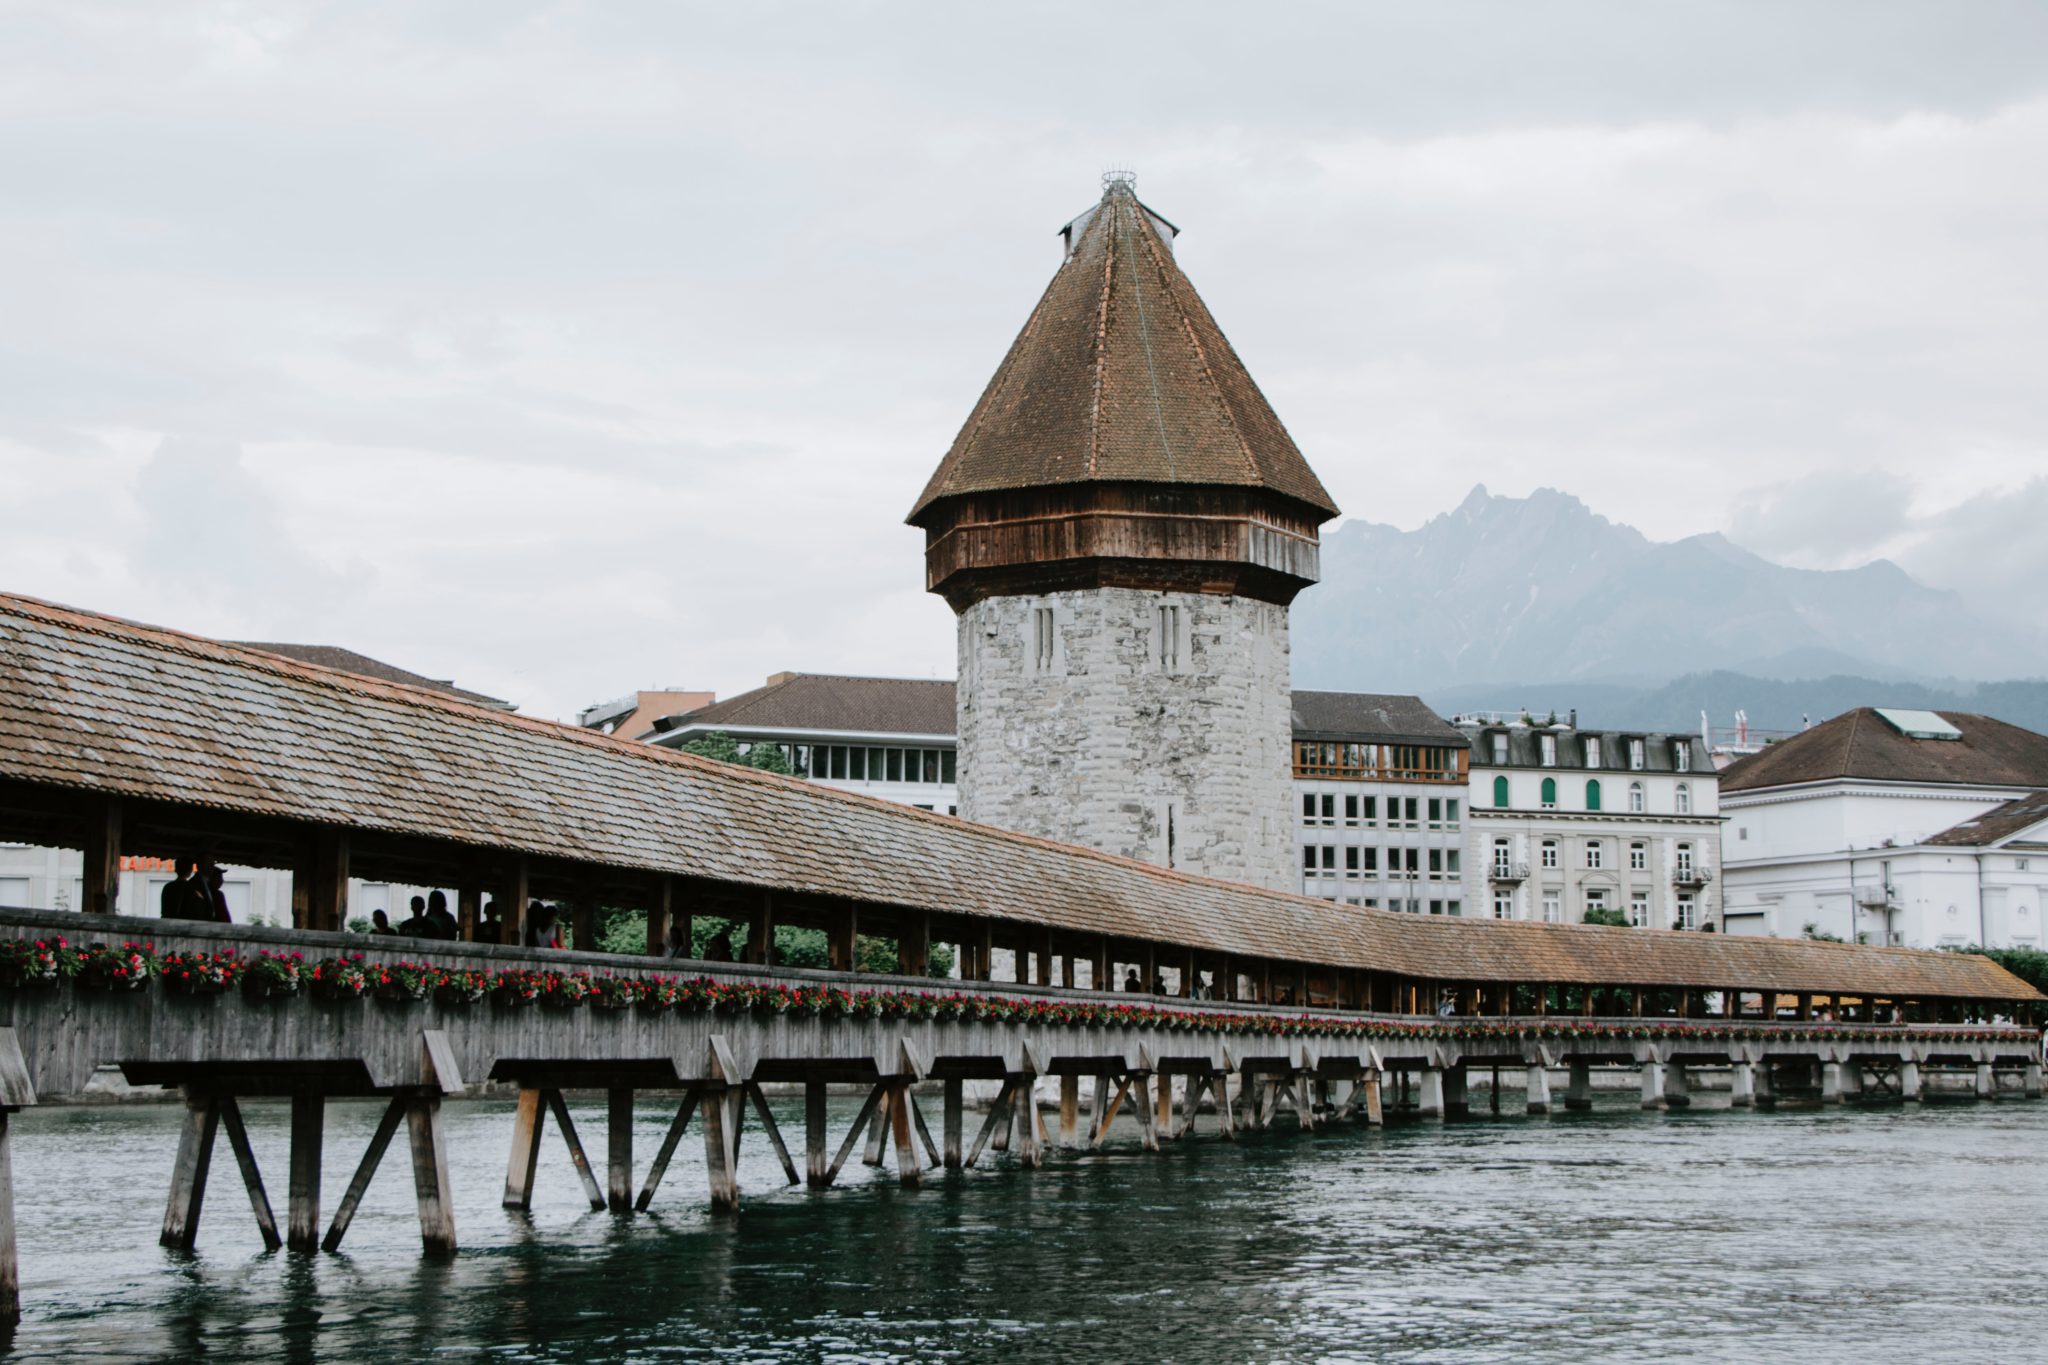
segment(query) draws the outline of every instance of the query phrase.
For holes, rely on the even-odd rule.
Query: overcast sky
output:
[[[779,668],[950,677],[952,615],[921,591],[921,538],[901,520],[1056,266],[1055,229],[1095,200],[1105,166],[1134,166],[1141,197],[1183,228],[1179,258],[1346,514],[1413,527],[1481,483],[1506,494],[1554,485],[1660,539],[1715,529],[1784,562],[1833,567],[1883,555],[1980,603],[2039,602],[2048,545],[2048,5],[1988,3],[1117,5],[428,4],[0,3],[0,33],[0,587],[215,635],[341,644],[559,716],[630,688],[672,684],[739,692]]]

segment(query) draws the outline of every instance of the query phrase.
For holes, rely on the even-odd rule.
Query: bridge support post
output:
[[[1665,1107],[1669,1109],[1687,1109],[1691,1104],[1688,1075],[1685,1065],[1675,1060],[1664,1062],[1665,1081],[1664,1092]]]
[[[805,1091],[806,1143],[806,1183],[809,1188],[825,1188],[830,1182],[827,1127],[827,1107],[828,1095],[826,1081],[811,1080],[806,1083]],[[951,1121],[953,1112],[948,1108],[949,1152],[953,1151]],[[949,1102],[953,1094],[949,1089]]]
[[[208,1172],[219,1121],[219,1109],[210,1097],[200,1095],[188,1087],[184,1092],[185,1115],[171,1178],[159,1245],[188,1252],[195,1244],[202,1210]]]
[[[1645,1110],[1662,1110],[1665,1106],[1665,1067],[1656,1057],[1653,1049],[1639,1063],[1641,1086],[1641,1107]]]
[[[1143,1071],[1132,1074],[1131,1081],[1134,1103],[1134,1113],[1139,1121],[1142,1150],[1157,1153],[1160,1149],[1160,1142],[1154,1116],[1155,1111],[1151,1088],[1153,1081],[1165,1079]]]
[[[890,1124],[890,1114],[895,1098],[895,1089],[885,1083],[880,1092],[880,1099],[873,1113],[862,1158],[863,1164],[872,1167],[880,1167],[884,1161],[885,1146]],[[997,1151],[1007,1148],[1007,1129],[998,1132],[995,1143]]]
[[[16,1106],[0,1106],[0,1328],[12,1328],[20,1322],[19,1279],[12,1172],[10,1122]]]
[[[907,1082],[899,1080],[891,1085],[888,1093],[890,1126],[893,1133],[899,1184],[907,1190],[921,1187],[923,1165],[911,1130],[910,1101]]]
[[[419,1217],[424,1251],[430,1255],[453,1255],[457,1246],[452,1192],[450,1188],[440,1098],[437,1094],[411,1097],[406,1107]]]
[[[730,1099],[738,1094],[737,1089],[719,1086],[706,1088],[701,1107],[710,1208],[714,1215],[736,1214],[739,1206],[739,1192],[736,1167],[738,1114]]]
[[[522,1086],[519,1091],[505,1185],[501,1207],[522,1211],[530,1210],[533,1185],[546,1119],[546,1110],[542,1093],[537,1087]]]
[[[1575,1112],[1589,1110],[1592,1106],[1590,1078],[1590,1062],[1574,1057],[1570,1062],[1566,1096],[1564,1106],[1566,1110]]]
[[[1369,1068],[1364,1073],[1360,1084],[1364,1087],[1364,1098],[1366,1121],[1370,1127],[1383,1127],[1385,1122],[1382,1088],[1382,1072],[1376,1068]]]
[[[1899,1065],[1899,1080],[1902,1100],[1909,1103],[1923,1101],[1923,1090],[1920,1065],[1917,1059],[1908,1056],[1901,1058]]]
[[[626,1214],[632,1211],[634,1194],[632,1177],[634,1092],[630,1086],[613,1086],[608,1089],[607,1136],[607,1206],[613,1214]]]
[[[1531,1115],[1546,1115],[1551,1111],[1551,1089],[1549,1073],[1541,1056],[1536,1056],[1525,1061],[1525,1111]]]
[[[1774,1111],[1777,1105],[1776,1080],[1771,1060],[1766,1056],[1760,1058],[1754,1065],[1755,1106],[1762,1111]]]
[[[1429,1118],[1442,1118],[1445,1114],[1445,1072],[1438,1067],[1424,1067],[1418,1073],[1416,1112],[1418,1117]]]
[[[291,1251],[311,1253],[318,1249],[321,1234],[320,1183],[324,1133],[324,1095],[299,1093],[292,1096],[288,1185],[288,1222],[286,1244]]]
[[[1079,1093],[1080,1076],[1073,1074],[1064,1074],[1060,1076],[1059,1145],[1063,1150],[1074,1150],[1079,1146],[1078,1135]]]
[[[1756,1102],[1756,1064],[1745,1057],[1738,1057],[1733,1060],[1731,1068],[1731,1108],[1752,1108]]]
[[[1988,1060],[1980,1060],[1975,1066],[1975,1077],[1974,1096],[1980,1100],[1995,1100],[1997,1095],[1995,1073],[1993,1063]]]
[[[1821,1100],[1823,1104],[1841,1104],[1844,1100],[1844,1065],[1840,1061],[1828,1060],[1821,1064]]]
[[[954,1077],[943,1081],[943,1163],[946,1170],[960,1170],[963,1164],[964,1106],[964,1084],[960,1078]]]
[[[2022,1094],[2025,1099],[2041,1099],[2043,1094],[2043,1066],[2038,1059],[2025,1064],[2022,1075]]]
[[[1466,1068],[1461,1064],[1445,1067],[1441,1073],[1442,1113],[1445,1118],[1461,1118],[1469,1115],[1468,1078]]]
[[[1026,1169],[1037,1169],[1043,1165],[1044,1153],[1040,1135],[1040,1121],[1036,1092],[1036,1074],[1024,1073],[1015,1077],[1014,1108],[1019,1162]]]
[[[1155,1126],[1160,1141],[1171,1141],[1175,1136],[1173,1115],[1174,1101],[1174,1085],[1172,1076],[1164,1072],[1155,1072],[1156,1102]],[[1192,1087],[1192,1079],[1187,1083]]]

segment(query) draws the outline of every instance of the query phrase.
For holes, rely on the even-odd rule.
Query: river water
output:
[[[452,1102],[447,1111],[462,1253],[451,1263],[422,1262],[402,1131],[338,1257],[262,1253],[224,1134],[217,1147],[198,1251],[186,1257],[155,1245],[179,1111],[159,1106],[29,1111],[16,1116],[15,1169],[26,1320],[12,1342],[15,1358],[138,1360],[922,1360],[1227,1361],[2048,1360],[2048,1102],[1734,1112],[1710,1094],[1693,1111],[1656,1116],[1615,1092],[1584,1114],[1269,1133],[1225,1145],[1208,1136],[1142,1155],[1131,1130],[1090,1156],[1057,1154],[1037,1173],[998,1163],[908,1192],[854,1160],[831,1192],[790,1191],[750,1125],[738,1222],[714,1222],[704,1210],[702,1149],[693,1127],[649,1216],[593,1214],[551,1129],[530,1218],[499,1210],[510,1104]],[[378,1117],[378,1105],[331,1106],[324,1190],[329,1213]],[[282,1106],[250,1103],[244,1111],[281,1220],[288,1116]],[[668,1119],[644,1104],[635,1146],[643,1172]],[[602,1161],[602,1105],[572,1104],[586,1147]],[[801,1134],[800,1105],[776,1102],[785,1132]],[[854,1110],[835,1101],[834,1139]]]

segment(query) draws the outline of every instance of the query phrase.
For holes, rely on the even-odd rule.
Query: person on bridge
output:
[[[396,926],[396,933],[401,936],[417,937],[422,938],[433,937],[426,915],[426,902],[423,897],[415,895],[409,900],[410,915]]]
[[[228,906],[224,888],[225,871],[209,859],[202,865],[199,876],[199,882],[205,894],[210,920],[221,923],[232,923],[232,917]]]
[[[455,918],[448,908],[445,893],[439,890],[433,890],[428,897],[425,917],[428,927],[427,937],[448,941],[459,939],[459,927]]]
[[[390,924],[386,911],[380,908],[373,911],[372,916],[372,926],[370,933],[374,936],[396,936],[396,931]]]
[[[176,877],[163,888],[160,899],[160,916],[165,919],[190,920],[211,920],[213,916],[210,898],[198,879],[199,860],[189,856],[181,856],[175,861]]]
[[[530,903],[525,946],[552,949],[559,949],[563,946],[556,907],[536,900]]]
[[[1141,993],[1143,988],[1139,974],[1134,967],[1129,969],[1122,985],[1122,991],[1130,993]]]
[[[503,939],[503,924],[494,901],[484,902],[480,920],[476,928],[475,941],[483,943],[500,943]]]
[[[703,960],[713,962],[733,962],[735,957],[731,926],[719,930],[707,944]]]

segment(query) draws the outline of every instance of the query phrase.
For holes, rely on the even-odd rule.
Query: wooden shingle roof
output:
[[[355,828],[730,883],[1195,947],[1202,950],[1440,979],[1582,982],[1998,999],[2037,998],[2024,983],[1978,956],[1706,934],[1425,917],[1356,908],[1174,872],[569,726],[477,707],[444,695],[14,596],[0,595],[0,780]]]
[[[931,504],[952,496],[1087,482],[1254,487],[1280,494],[1332,518],[1339,511],[1178,265],[1153,216],[1125,184],[1113,183],[1080,228],[1077,240],[909,515],[915,524]]]

